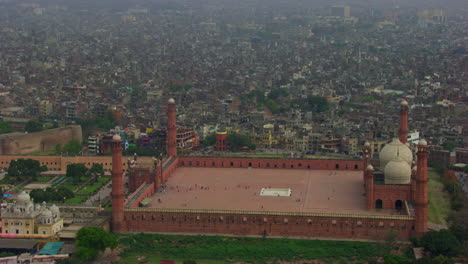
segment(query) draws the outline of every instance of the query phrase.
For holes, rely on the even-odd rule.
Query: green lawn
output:
[[[77,195],[88,196],[93,194],[97,192],[103,185],[102,183],[96,183],[98,184],[94,184],[88,185],[84,187],[76,193]]]
[[[85,197],[76,197],[68,199],[63,203],[68,204],[80,204],[86,201],[88,199]]]
[[[51,180],[53,178],[51,177],[43,176],[40,176],[36,177],[36,182],[45,183]]]
[[[105,184],[111,180],[111,178],[109,177],[99,177],[98,180],[98,182]]]
[[[430,222],[437,224],[447,224],[446,220],[451,210],[450,199],[448,193],[444,192],[444,187],[441,181],[440,176],[437,172],[433,171],[428,171],[429,181],[428,191],[429,193],[429,211],[428,218]]]
[[[189,236],[169,235],[147,234],[142,233],[130,235],[121,235],[119,245],[125,249],[121,255],[122,259],[121,263],[137,263],[137,258],[144,256],[145,260],[156,261],[154,263],[162,259],[177,260],[200,260],[196,263],[207,263],[218,264],[231,263],[235,261],[243,261],[247,263],[274,263],[281,260],[290,261],[313,260],[317,259],[334,261],[341,259],[347,263],[358,261],[364,261],[380,256],[380,251],[377,244],[362,242],[288,239],[268,239],[213,236]]]
[[[71,184],[64,184],[60,185],[60,187],[64,187],[72,191],[76,190],[75,189],[79,187],[79,185]]]

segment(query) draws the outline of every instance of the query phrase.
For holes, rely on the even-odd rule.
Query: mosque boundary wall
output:
[[[224,168],[246,168],[250,167],[254,168],[275,169],[301,169],[324,170],[357,170],[355,171],[363,170],[364,162],[360,160],[319,160],[297,159],[272,159],[250,158],[233,158],[225,157],[221,158],[201,157],[179,157],[178,162],[178,166],[185,167],[201,167]]]
[[[182,210],[178,210],[150,208],[126,208],[124,212],[124,225],[127,232],[171,232],[194,233],[229,234],[242,236],[249,235],[267,235],[291,237],[324,237],[370,239],[385,239],[388,231],[393,230],[398,232],[399,239],[408,241],[413,232],[414,224],[414,218],[409,216],[369,216],[340,214],[296,213],[237,211]]]

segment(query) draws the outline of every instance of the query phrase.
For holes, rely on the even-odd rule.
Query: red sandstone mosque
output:
[[[397,231],[400,239],[408,239],[412,236],[420,236],[427,232],[428,204],[428,182],[427,169],[428,149],[427,142],[421,139],[414,150],[407,144],[408,128],[408,105],[407,101],[401,101],[399,138],[386,145],[379,154],[380,164],[375,168],[371,165],[368,142],[363,146],[364,160],[263,159],[249,158],[189,157],[178,157],[176,147],[176,104],[171,98],[168,102],[168,159],[155,159],[149,164],[135,159],[128,161],[128,192],[125,194],[121,141],[118,135],[114,135],[112,147],[112,230],[117,233],[134,232],[174,232],[216,234],[319,237],[383,239],[389,230]],[[414,161],[413,150],[416,154],[417,162]]]

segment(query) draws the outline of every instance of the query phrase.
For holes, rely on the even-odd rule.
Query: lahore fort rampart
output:
[[[82,141],[82,135],[81,126],[77,125],[69,126],[60,128],[50,129],[38,132],[30,133],[13,133],[0,135],[0,155],[20,155],[35,152],[53,150],[57,144],[65,144],[72,140]]]

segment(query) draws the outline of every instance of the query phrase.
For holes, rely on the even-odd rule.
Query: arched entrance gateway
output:
[[[403,204],[402,200],[397,200],[395,203],[395,209],[397,210],[401,210],[403,208]]]

